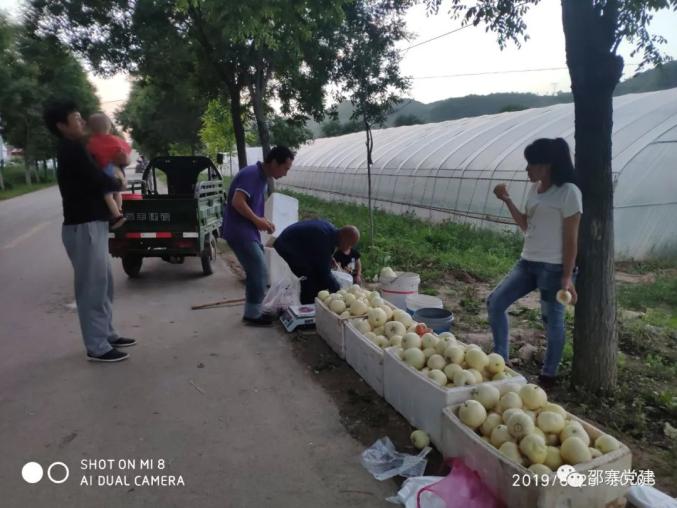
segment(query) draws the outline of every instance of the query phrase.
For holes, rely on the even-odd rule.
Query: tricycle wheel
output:
[[[205,242],[205,247],[201,254],[201,261],[204,275],[209,275],[213,274],[213,263],[216,258],[216,241],[213,235],[210,234],[208,238]]]
[[[123,268],[126,274],[131,278],[137,278],[139,275],[143,260],[141,256],[134,255],[122,256],[122,262]]]

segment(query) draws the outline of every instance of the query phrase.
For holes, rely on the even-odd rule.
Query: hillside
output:
[[[561,92],[555,95],[541,95],[530,93],[496,93],[488,95],[471,95],[455,98],[450,98],[426,104],[409,98],[400,104],[388,118],[386,125],[393,126],[397,120],[404,123],[423,123],[440,122],[460,118],[540,107],[572,101],[571,93]],[[677,61],[671,61],[661,67],[642,72],[620,83],[616,89],[615,95],[654,91],[677,87]],[[338,105],[338,122],[344,126],[347,131],[352,130],[347,126],[352,110],[350,103],[345,102]],[[307,125],[316,137],[323,137],[321,125],[310,121]],[[410,121],[404,122],[405,115]]]

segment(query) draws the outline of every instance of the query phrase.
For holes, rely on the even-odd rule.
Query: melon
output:
[[[474,400],[468,400],[459,406],[458,414],[459,418],[464,424],[473,429],[480,427],[487,417],[487,412],[483,405]]]
[[[534,428],[534,424],[530,417],[521,411],[520,413],[516,413],[510,416],[506,424],[511,435],[518,439],[520,439],[527,435],[532,433]]]
[[[535,410],[543,406],[547,401],[547,394],[542,388],[534,384],[525,384],[520,390],[519,394],[523,401],[526,408],[531,410]]]
[[[613,437],[607,434],[603,434],[595,440],[594,447],[604,454],[617,450],[620,447],[620,443]]]
[[[498,389],[494,386],[487,384],[482,384],[472,389],[471,394],[471,398],[480,402],[487,410],[493,408],[497,404],[500,397],[500,393]]]
[[[575,437],[570,437],[564,440],[560,448],[560,453],[563,461],[568,464],[575,465],[590,461],[592,456],[588,446],[581,438],[573,436]]]

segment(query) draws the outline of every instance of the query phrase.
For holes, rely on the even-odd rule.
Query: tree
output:
[[[394,127],[403,126],[407,126],[421,124],[425,123],[419,117],[413,114],[399,114],[395,119],[393,123]]]
[[[322,124],[321,128],[324,137],[333,137],[361,131],[363,127],[362,123],[356,120],[350,120],[342,124],[338,119],[332,119]]]
[[[213,0],[112,0],[106,3],[95,0],[32,0],[32,6],[41,19],[43,29],[59,34],[77,51],[88,58],[96,70],[104,73],[124,68],[138,76],[158,76],[149,72],[150,55],[172,56],[173,52],[188,48],[202,84],[213,88],[215,84],[222,89],[209,92],[209,97],[227,96],[241,166],[246,164],[244,115],[245,105],[243,98],[250,101],[256,119],[260,137],[264,146],[270,145],[267,101],[275,96],[280,102],[283,115],[293,117],[299,114],[320,118],[323,114],[324,90],[337,49],[334,38],[343,16],[342,6],[353,0],[296,0],[289,2],[254,0],[250,2]],[[175,77],[177,68],[166,66],[168,59],[159,58],[166,68],[157,70]]]
[[[77,103],[82,114],[86,116],[99,108],[99,102],[82,66],[66,48],[54,37],[37,35],[28,18],[24,24],[12,27],[0,20],[3,41],[0,50],[0,60],[3,70],[3,82],[0,88],[0,116],[3,122],[3,130],[8,140],[13,146],[23,149],[26,183],[39,180],[36,169],[37,161],[53,157],[56,149],[53,137],[45,128],[42,114],[47,101],[54,99],[70,99]]]
[[[184,1],[168,0],[112,0],[108,2],[89,0],[74,2],[67,0],[31,0],[29,10],[41,32],[56,35],[81,56],[87,59],[96,72],[105,75],[124,70],[137,79],[133,96],[134,104],[120,114],[120,119],[128,126],[135,122],[135,131],[143,136],[146,148],[150,153],[168,152],[171,146],[184,146],[188,150],[196,149],[201,116],[209,99],[218,96],[225,80],[238,80],[237,72],[232,72],[232,62],[227,62],[216,68],[212,63],[208,49],[216,54],[221,48],[203,48],[198,39],[203,28],[192,23]],[[177,117],[173,110],[157,101],[160,96],[188,99],[187,108],[201,101],[203,106],[194,110],[190,123],[183,127],[185,134],[193,136],[193,140],[171,139],[157,130],[153,132],[138,120],[149,118],[158,125],[163,123],[162,116],[170,116],[166,123],[173,124]],[[240,118],[238,125],[243,132],[239,97],[242,87],[238,86],[236,105],[231,104],[233,116]],[[151,111],[147,104],[157,104],[157,112]],[[185,133],[186,128],[194,129],[193,133]],[[240,144],[244,150],[244,134]],[[225,58],[231,53],[221,52]]]
[[[12,45],[12,41],[14,37],[14,28],[0,10],[0,60],[1,68],[5,69],[9,67],[8,53]],[[0,90],[4,89],[9,85],[8,73],[4,72],[0,72]]]
[[[296,117],[309,115],[319,118],[324,114],[324,87],[333,65],[333,59],[338,49],[336,36],[344,18],[343,7],[351,3],[345,0],[295,0],[288,2],[272,2],[268,0],[257,0],[237,3],[235,15],[228,18],[233,27],[223,27],[230,33],[239,28],[242,33],[239,42],[249,48],[247,61],[254,68],[250,76],[248,88],[264,156],[270,148],[270,130],[269,113],[266,107],[270,99],[275,98],[281,101],[283,115]],[[247,28],[242,28],[243,20],[247,20]]]
[[[337,62],[336,79],[341,87],[337,99],[347,98],[354,108],[350,120],[360,120],[365,130],[367,159],[368,201],[370,220],[370,240],[373,245],[375,235],[373,218],[371,173],[373,149],[372,127],[384,124],[388,115],[396,104],[401,101],[401,93],[409,88],[409,80],[400,75],[399,65],[401,58],[399,51],[395,47],[395,43],[406,37],[404,14],[411,3],[407,0],[370,0],[362,2],[355,2],[347,12],[347,20],[343,32],[342,51]]]
[[[199,132],[200,138],[207,151],[210,156],[220,152],[232,152],[235,146],[235,138],[232,126],[232,121],[229,110],[222,100],[215,99],[210,101],[205,112],[202,116],[202,126]]]
[[[509,104],[507,105],[502,107],[500,110],[501,113],[506,112],[515,112],[524,110],[529,108],[527,106],[516,104]]]
[[[270,130],[271,134],[272,144],[286,146],[292,149],[296,149],[308,141],[313,138],[312,132],[305,127],[305,117],[287,118],[277,115],[273,118]]]
[[[202,144],[199,134],[202,121],[202,114],[207,106],[207,100],[196,91],[189,80],[178,80],[171,84],[157,83],[152,78],[134,83],[129,97],[123,108],[116,113],[117,122],[131,133],[132,138],[142,151],[150,157],[180,152],[184,154],[195,154]]]
[[[617,351],[616,306],[614,267],[613,186],[611,162],[611,138],[613,117],[612,96],[622,74],[623,58],[616,53],[621,42],[626,39],[635,46],[632,55],[643,53],[643,62],[659,63],[663,60],[658,47],[664,40],[650,33],[648,27],[654,12],[662,8],[677,9],[677,0],[561,0],[567,64],[571,78],[575,112],[575,164],[585,212],[581,220],[578,258],[579,270],[577,285],[579,300],[576,310],[574,333],[574,357],[572,369],[572,384],[596,392],[610,391],[615,387],[617,371]],[[470,8],[460,0],[451,0],[451,16],[476,25],[483,23],[496,33],[501,49],[511,40],[519,45],[521,38],[527,39],[525,15],[540,0],[527,0],[520,2],[507,2],[500,0],[479,0]],[[431,12],[436,12],[442,0],[425,0]]]
[[[197,38],[207,57],[230,91],[230,101],[233,108],[239,109],[241,91],[247,89],[264,157],[270,149],[271,139],[268,102],[275,97],[281,102],[282,114],[293,118],[310,115],[318,119],[324,114],[325,85],[332,69],[334,57],[339,48],[336,37],[343,18],[342,6],[350,0],[296,0],[285,2],[266,0],[252,0],[248,2],[224,2],[220,0],[187,0],[186,10],[196,30]],[[247,164],[244,143],[244,131],[234,110],[233,123],[236,134],[240,166]],[[268,179],[268,191],[273,193],[275,186],[274,179]],[[229,71],[223,74],[224,62]]]

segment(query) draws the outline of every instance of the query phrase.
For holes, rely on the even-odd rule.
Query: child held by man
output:
[[[123,139],[110,133],[112,124],[109,118],[104,113],[95,113],[89,117],[88,124],[91,135],[88,142],[87,149],[94,158],[99,167],[109,176],[125,182],[125,176],[122,168],[113,163],[113,159],[120,153],[131,154],[131,147]],[[110,229],[118,229],[126,220],[122,212],[122,201],[120,192],[105,193],[104,199],[111,214]]]

